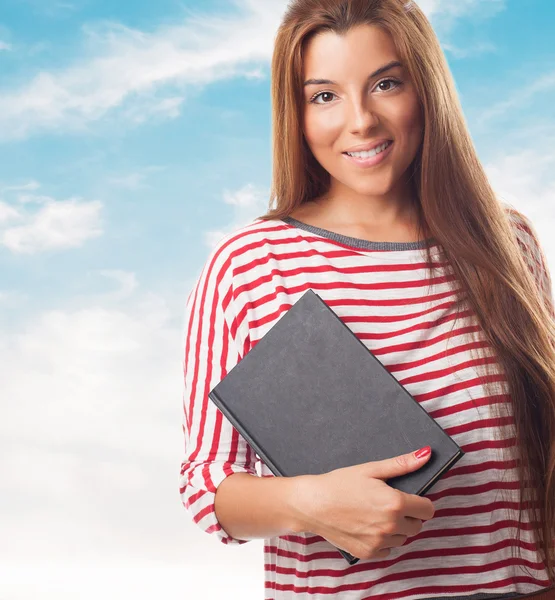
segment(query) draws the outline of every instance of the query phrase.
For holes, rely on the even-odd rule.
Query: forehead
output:
[[[365,72],[365,76],[383,64],[392,60],[400,60],[391,35],[380,27],[375,25],[362,25],[351,29],[344,34],[339,35],[335,32],[327,31],[320,32],[308,40],[305,45],[303,55],[303,77],[329,77],[339,79],[350,73],[354,75],[361,69]]]

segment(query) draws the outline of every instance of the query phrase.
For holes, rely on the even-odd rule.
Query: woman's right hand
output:
[[[388,556],[391,548],[403,545],[408,537],[420,532],[423,520],[432,519],[435,510],[432,502],[427,498],[393,489],[384,481],[416,470],[428,462],[431,454],[419,459],[412,453],[386,459],[342,468],[318,475],[305,475],[298,478],[295,499],[299,527],[297,531],[308,531],[321,536],[335,546],[361,559],[384,558]]]

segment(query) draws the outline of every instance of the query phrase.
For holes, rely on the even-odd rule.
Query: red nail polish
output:
[[[418,459],[424,458],[425,457],[431,453],[431,446],[427,446],[420,449],[414,453],[414,456]]]

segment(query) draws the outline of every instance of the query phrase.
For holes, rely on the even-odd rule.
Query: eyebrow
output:
[[[367,81],[395,67],[403,67],[402,63],[398,61],[392,61],[379,68],[368,76]],[[331,80],[325,79],[309,79],[304,82],[303,86],[314,85],[337,85],[337,83]]]

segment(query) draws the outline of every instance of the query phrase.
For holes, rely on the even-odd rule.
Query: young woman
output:
[[[288,7],[276,39],[272,67],[273,137],[272,210],[226,237],[214,249],[187,300],[184,401],[186,453],[180,478],[182,501],[200,527],[227,545],[264,538],[265,598],[420,599],[554,598],[555,480],[555,328],[550,275],[533,226],[524,215],[498,200],[489,184],[472,143],[445,58],[429,22],[415,3],[398,0],[293,0]],[[276,477],[208,398],[208,392],[244,357],[288,309],[309,289],[314,289],[465,452],[463,458],[422,497],[396,491],[383,480],[419,468],[426,460],[407,455],[316,475]],[[361,559],[349,566],[334,545]]]

